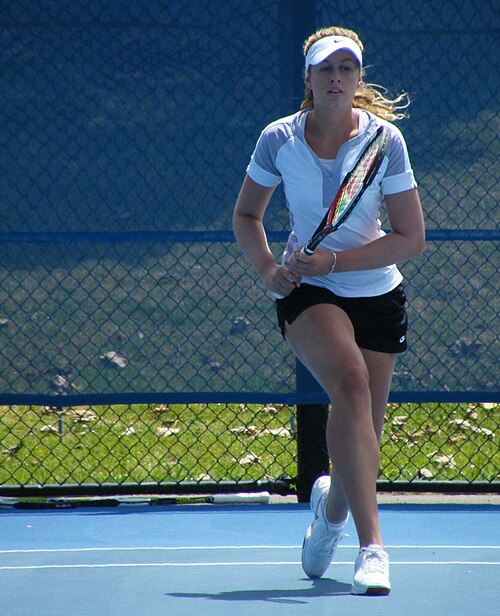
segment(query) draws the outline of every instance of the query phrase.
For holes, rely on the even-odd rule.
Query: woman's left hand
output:
[[[308,277],[322,276],[330,273],[334,260],[333,253],[326,250],[318,249],[311,255],[303,254],[299,248],[292,256],[288,265],[292,272],[299,276],[310,276]]]

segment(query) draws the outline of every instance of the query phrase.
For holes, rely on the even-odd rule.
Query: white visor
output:
[[[307,53],[305,60],[306,71],[310,65],[316,65],[320,63],[333,53],[340,50],[348,50],[354,55],[358,62],[361,70],[362,66],[362,52],[359,46],[350,38],[342,36],[329,36],[320,39],[311,46]]]

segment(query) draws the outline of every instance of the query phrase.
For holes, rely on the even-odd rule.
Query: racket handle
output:
[[[250,503],[269,504],[270,495],[269,492],[261,492],[257,493],[213,494],[213,504],[227,504]]]
[[[300,252],[303,254],[312,255],[314,252],[314,250],[311,250],[307,248],[307,245],[304,245],[301,250]],[[282,295],[274,292],[272,292],[272,295],[277,299],[284,299],[285,296]]]

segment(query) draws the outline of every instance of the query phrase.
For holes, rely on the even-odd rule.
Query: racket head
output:
[[[352,170],[347,174],[342,183],[324,218],[304,250],[307,254],[311,254],[323,239],[338,228],[343,223],[359,201],[362,195],[372,182],[378,171],[384,157],[388,139],[388,129],[380,125],[373,137],[363,150]]]

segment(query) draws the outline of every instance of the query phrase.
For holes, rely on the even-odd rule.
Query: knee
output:
[[[339,443],[352,443],[354,439],[364,439],[373,433],[373,423],[371,405],[371,396],[369,384],[369,374],[364,364],[352,364],[343,368],[335,379],[335,385],[328,391],[332,405],[332,411],[329,417],[326,434],[328,446],[331,456]]]
[[[361,363],[356,363],[344,367],[336,379],[336,385],[332,393],[334,398],[355,404],[369,401],[370,397],[369,380],[369,375],[365,365]]]

